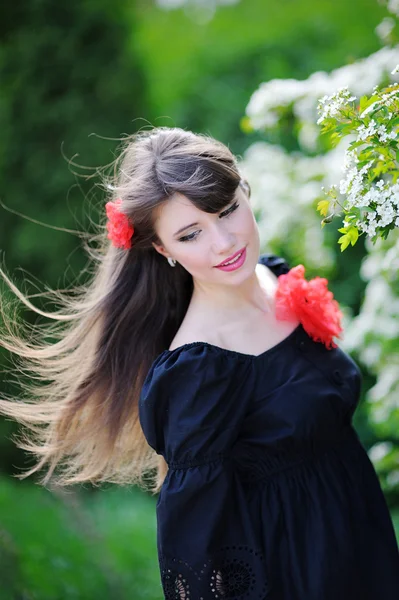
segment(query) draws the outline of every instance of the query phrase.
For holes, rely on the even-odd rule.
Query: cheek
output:
[[[200,275],[202,270],[209,267],[207,259],[206,249],[202,244],[195,242],[188,242],[183,245],[183,250],[179,249],[179,253],[174,253],[177,259],[193,276]]]
[[[248,233],[251,233],[257,230],[257,224],[253,213],[249,206],[243,210],[241,215],[237,215],[238,217],[237,221],[240,227],[241,231]]]

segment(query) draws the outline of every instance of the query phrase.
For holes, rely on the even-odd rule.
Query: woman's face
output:
[[[153,244],[154,248],[164,256],[173,258],[183,266],[195,279],[217,283],[237,283],[244,280],[253,273],[258,261],[260,246],[258,227],[246,192],[239,185],[231,204],[218,213],[212,214],[201,211],[186,197],[177,193],[158,208],[155,228],[162,245]],[[240,267],[232,271],[224,271],[215,267],[244,248],[246,249],[245,261]]]

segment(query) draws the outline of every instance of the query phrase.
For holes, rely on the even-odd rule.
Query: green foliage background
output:
[[[90,220],[101,219],[103,198],[95,179],[87,181],[76,175],[70,159],[94,169],[113,160],[120,137],[149,124],[179,126],[212,134],[240,155],[260,134],[245,135],[239,124],[250,96],[260,83],[274,78],[304,78],[317,70],[330,70],[369,54],[381,46],[373,30],[387,12],[374,0],[318,0],[245,0],[233,6],[220,7],[213,19],[204,24],[195,23],[184,10],[163,11],[150,0],[69,0],[68,4],[47,0],[20,0],[2,5],[0,13],[0,199],[8,209],[0,208],[0,245],[7,270],[26,293],[45,286],[64,288],[85,277],[86,260],[77,237],[33,223],[30,219],[69,229],[90,230]],[[12,475],[29,461],[9,440],[16,424],[4,419],[0,421],[0,571],[1,599],[41,600],[109,598],[157,599],[161,597],[155,543],[155,500],[136,490],[108,488],[100,491],[84,488],[56,495],[33,484],[12,479]],[[363,250],[360,244],[343,262],[337,246],[337,275],[333,291],[357,312],[363,287],[357,272]],[[363,407],[357,411],[355,424],[367,446],[374,442]],[[11,359],[1,352],[2,391],[19,393],[9,379]],[[289,122],[277,141],[290,150],[296,149]],[[23,310],[20,317],[31,322],[33,315]],[[399,498],[388,498],[393,511]],[[365,372],[365,388],[373,383]]]

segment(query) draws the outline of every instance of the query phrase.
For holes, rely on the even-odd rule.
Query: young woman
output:
[[[4,347],[20,356],[33,374],[47,384],[30,384],[25,402],[1,401],[0,410],[31,428],[18,444],[40,458],[23,478],[46,467],[43,485],[52,478],[59,484],[108,481],[144,485],[144,475],[152,475],[152,492],[160,492],[156,507],[158,554],[163,594],[169,600],[231,599],[240,600],[396,600],[399,596],[399,554],[390,515],[373,466],[351,423],[361,390],[361,373],[355,362],[332,341],[341,331],[341,313],[324,278],[305,279],[303,265],[291,266],[281,257],[260,253],[258,229],[251,206],[249,184],[242,179],[236,160],[228,148],[210,137],[177,129],[157,128],[130,138],[121,156],[106,207],[107,219],[92,281],[72,296],[56,293],[63,310],[49,314],[38,309],[1,273],[23,303],[56,322],[49,332],[56,342],[24,340],[12,331],[3,309],[8,333],[0,338]]]

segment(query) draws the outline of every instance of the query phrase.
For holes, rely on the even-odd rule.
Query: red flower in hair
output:
[[[114,246],[119,248],[130,249],[131,247],[131,239],[134,233],[134,227],[127,215],[120,211],[120,208],[122,203],[122,199],[118,199],[114,202],[110,201],[106,203],[106,212],[108,219],[107,224],[108,236],[107,234],[108,239],[112,240]]]
[[[290,320],[295,319],[299,320],[306,332],[316,341],[324,343],[328,349],[336,348],[337,344],[332,340],[333,336],[338,336],[343,331],[340,321],[343,316],[338,303],[333,297],[333,293],[327,289],[328,280],[317,276],[309,281],[304,279],[305,267],[300,264],[288,271],[288,273],[279,275],[275,298],[276,306],[276,318],[282,320]]]

